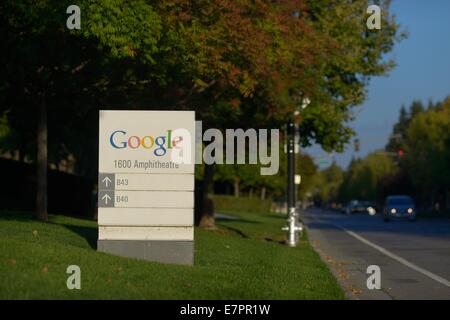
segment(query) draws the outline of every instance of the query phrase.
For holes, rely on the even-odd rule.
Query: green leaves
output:
[[[123,0],[101,0],[97,1],[85,1],[79,5],[83,14],[82,19],[82,35],[88,38],[97,40],[100,46],[109,50],[110,54],[115,58],[135,58],[144,63],[156,64],[154,54],[158,52],[158,42],[161,36],[161,19],[154,11],[152,7],[145,1],[135,1],[131,2]]]
[[[432,106],[427,111],[418,112],[417,108],[410,108],[413,115],[405,131],[404,142],[405,155],[404,164],[405,168],[408,172],[413,183],[417,189],[425,193],[441,190],[445,192],[450,186],[450,171],[449,167],[450,159],[450,98],[447,98],[443,103]]]
[[[340,199],[345,202],[354,199],[370,200],[374,201],[378,200],[382,196],[381,191],[381,183],[387,178],[397,174],[398,168],[392,156],[382,151],[375,151],[363,159],[358,159],[351,162],[346,173],[340,189]]]
[[[341,150],[353,133],[347,123],[353,119],[352,108],[364,101],[369,77],[386,73],[392,65],[382,58],[400,37],[398,26],[388,12],[388,1],[380,1],[384,12],[382,30],[375,32],[365,30],[365,9],[368,1],[282,0],[278,1],[182,0],[159,1],[133,0],[81,0],[76,3],[81,9],[81,30],[67,30],[66,25],[68,0],[11,1],[5,0],[0,3],[0,21],[4,27],[0,32],[5,40],[5,49],[0,55],[0,62],[3,67],[0,77],[7,85],[1,85],[2,111],[16,108],[17,112],[10,117],[14,123],[11,128],[22,133],[33,126],[34,118],[25,121],[20,115],[27,111],[34,112],[37,102],[45,94],[51,115],[50,124],[54,130],[65,134],[51,134],[50,145],[56,144],[63,154],[76,153],[78,159],[87,157],[87,152],[74,144],[68,131],[96,125],[94,114],[99,106],[123,107],[140,105],[180,109],[196,109],[198,116],[209,127],[280,127],[298,105],[299,97],[308,96],[313,103],[302,113],[301,137],[303,145],[318,143],[327,151]],[[83,131],[87,139],[95,140],[95,130]]]

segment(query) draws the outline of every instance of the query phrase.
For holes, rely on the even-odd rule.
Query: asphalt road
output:
[[[309,238],[312,244],[321,255],[323,260],[327,262],[345,290],[349,298],[354,299],[450,299],[450,219],[419,219],[415,222],[404,220],[398,220],[385,223],[379,215],[371,216],[367,214],[344,215],[338,212],[316,209],[310,209],[300,214],[301,219],[305,223]],[[381,274],[381,289],[368,290],[367,285],[367,268],[370,264],[380,266]]]

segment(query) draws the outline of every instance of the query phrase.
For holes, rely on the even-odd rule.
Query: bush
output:
[[[266,199],[262,200],[258,198],[238,197],[223,195],[215,195],[211,197],[213,198],[215,212],[227,211],[240,212],[247,212],[254,213],[269,212],[271,207],[271,199]]]

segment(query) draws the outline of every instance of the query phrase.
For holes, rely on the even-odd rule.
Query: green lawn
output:
[[[297,248],[290,248],[280,243],[284,237],[280,228],[284,223],[283,218],[272,214],[240,214],[241,221],[220,221],[218,231],[195,230],[195,267],[161,264],[114,256],[96,252],[97,229],[96,222],[62,216],[50,216],[50,223],[41,223],[31,220],[30,214],[2,212],[0,218],[0,299],[150,299],[344,299],[343,294],[335,279],[304,237]],[[81,290],[68,290],[66,286],[66,267],[73,264],[81,267]]]

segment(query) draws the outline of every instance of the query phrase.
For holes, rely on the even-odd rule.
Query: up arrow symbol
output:
[[[107,176],[101,181],[106,184],[104,185],[107,187],[108,187],[108,183],[111,183],[112,182],[110,178]]]
[[[102,198],[103,201],[104,199],[106,206],[108,204],[108,200],[111,200],[111,197],[107,194],[105,194]]]

